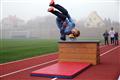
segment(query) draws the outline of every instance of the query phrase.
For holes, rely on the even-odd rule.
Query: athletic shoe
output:
[[[51,1],[49,5],[50,6],[54,6],[55,3],[54,0],[51,0]]]
[[[48,12],[53,12],[54,10],[53,6],[52,8],[51,6],[49,9],[48,7]]]

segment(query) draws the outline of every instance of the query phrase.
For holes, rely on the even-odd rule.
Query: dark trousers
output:
[[[62,20],[64,21],[66,18],[66,17],[69,18],[70,18],[70,17],[67,10],[65,8],[58,4],[54,4],[56,5],[52,6],[60,11],[56,11],[56,10],[52,12],[50,13],[52,13]]]
[[[115,39],[115,45],[119,45],[119,41],[117,37]]]
[[[66,18],[70,19],[71,18],[70,15],[68,14],[68,11],[63,7],[61,5],[58,4],[53,5],[54,8],[56,8],[57,10],[54,10],[54,11],[50,12],[58,17],[56,18],[56,23],[57,23],[57,25],[59,28],[60,30],[61,37],[60,37],[62,40],[65,40],[66,39],[66,36],[67,34],[65,32],[66,27],[63,26],[63,22],[66,21]],[[58,10],[58,11],[57,11]]]
[[[105,37],[105,45],[109,45],[108,37]]]
[[[114,37],[111,37],[111,44],[114,44]]]

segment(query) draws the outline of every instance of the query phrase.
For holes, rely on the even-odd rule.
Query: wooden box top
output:
[[[77,40],[75,41],[60,41],[57,43],[100,43],[100,40]]]

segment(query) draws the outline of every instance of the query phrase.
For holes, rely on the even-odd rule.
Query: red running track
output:
[[[52,54],[47,55],[43,56],[40,56],[36,57],[23,60],[12,62],[5,64],[0,64],[0,75],[3,75],[8,73],[13,72],[17,70],[18,70],[30,67],[31,66],[33,66],[43,63],[53,60],[57,59],[58,58],[58,54],[54,53]]]
[[[89,68],[73,79],[71,80],[117,80],[119,76],[120,72],[120,46],[118,47],[114,50],[113,50],[110,52],[106,53],[106,54],[101,56],[100,59],[101,59],[101,63],[99,65],[93,66]],[[55,79],[58,80],[65,80],[63,79]]]
[[[106,52],[108,53],[106,54],[101,56],[101,64],[94,66],[91,67],[83,72],[79,75],[73,79],[71,80],[117,80],[118,76],[120,73],[120,46],[115,46],[109,45],[111,46],[105,46],[100,48],[100,54],[102,54]],[[57,62],[58,54],[52,54],[50,55],[39,57],[34,58],[22,61],[15,62],[6,64],[0,65],[0,80],[51,80],[50,78],[36,77],[34,77],[30,76],[30,73],[35,70],[39,69],[43,67],[48,66]],[[69,80],[67,79],[54,79],[57,80]],[[10,72],[15,72],[13,74]],[[33,66],[35,67],[30,67]],[[17,72],[14,71],[19,71]],[[114,50],[111,50],[112,49]],[[110,50],[112,51],[109,51]],[[53,60],[55,61],[52,61]],[[50,61],[52,62],[49,62]],[[35,66],[36,65],[38,66]]]

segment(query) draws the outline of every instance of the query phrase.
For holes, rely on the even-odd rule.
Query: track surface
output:
[[[56,63],[58,58],[58,54],[56,53],[51,54],[42,56],[40,56],[28,59],[17,61],[12,62],[4,64],[0,64],[0,80],[70,80],[68,79],[59,79],[55,78],[53,79],[41,77],[36,77],[30,76],[30,73],[35,70],[42,68],[46,66],[52,65],[52,64]],[[119,76],[120,72],[120,46],[117,46],[111,45],[109,46],[100,46],[100,55],[101,63],[95,66],[93,66],[84,71],[73,79],[69,79],[72,80],[117,80]]]

